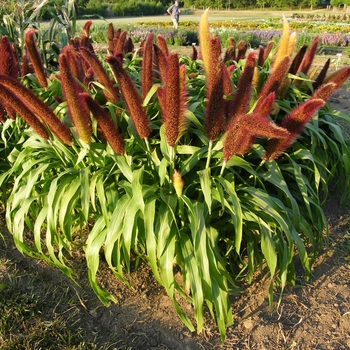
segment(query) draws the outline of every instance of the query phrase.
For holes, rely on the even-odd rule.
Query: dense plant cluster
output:
[[[71,38],[69,44],[61,48],[55,64],[43,65],[43,55],[49,49],[41,50],[37,44],[35,30],[31,28],[24,32],[25,56],[19,59],[15,48],[7,36],[2,36],[0,43],[0,84],[1,122],[0,161],[4,172],[0,176],[1,200],[6,209],[6,223],[20,251],[55,265],[73,279],[75,275],[66,259],[77,249],[84,249],[91,286],[104,304],[115,298],[100,287],[98,281],[101,253],[116,277],[129,284],[124,275],[141,260],[150,265],[156,279],[169,295],[180,318],[189,329],[201,332],[204,325],[204,306],[216,320],[223,340],[226,327],[233,323],[229,295],[236,290],[237,281],[243,278],[251,282],[255,272],[266,266],[271,278],[269,297],[271,306],[276,285],[282,291],[287,283],[296,284],[295,253],[299,255],[306,281],[311,274],[313,261],[323,246],[326,222],[321,203],[327,198],[330,180],[339,188],[344,185],[343,201],[349,200],[350,150],[326,100],[350,77],[350,67],[329,73],[330,60],[318,73],[312,66],[319,41],[316,37],[309,47],[305,45],[295,54],[296,37],[285,20],[279,46],[275,49],[272,42],[256,51],[250,51],[246,42],[232,38],[224,53],[219,38],[211,33],[206,10],[199,26],[200,48],[193,47],[192,57],[180,56],[170,51],[164,36],[150,32],[136,50],[128,31],[108,25],[106,54],[93,47],[90,36],[92,21],[86,23],[79,37]],[[180,296],[193,305],[193,315],[188,315],[177,302]]]

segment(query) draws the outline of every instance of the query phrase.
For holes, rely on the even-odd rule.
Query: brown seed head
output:
[[[110,66],[118,82],[128,108],[132,120],[137,133],[142,138],[148,139],[151,131],[149,123],[144,109],[142,106],[142,101],[141,97],[138,93],[130,77],[123,67],[122,64],[122,56],[119,55],[115,56],[109,56],[105,59]]]

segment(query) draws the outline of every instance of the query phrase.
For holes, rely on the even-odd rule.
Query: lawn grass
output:
[[[220,11],[210,10],[209,15],[209,21],[214,22],[218,22],[230,20],[239,21],[259,21],[276,18],[276,20],[280,20],[284,16],[288,18],[289,17],[296,13],[306,14],[311,13],[320,15],[330,13],[329,10],[324,9],[310,10],[286,10],[282,11],[272,10],[263,10],[259,9],[257,10],[242,10]],[[112,23],[118,26],[129,25],[137,25],[138,23],[151,22],[171,22],[170,16],[166,14],[162,15],[137,17],[115,17],[103,19],[98,18],[93,19],[95,24]],[[181,27],[181,21],[183,22],[188,21],[199,22],[204,11],[198,10],[190,14],[182,14],[180,17],[180,22],[179,26]],[[83,26],[87,19],[79,19],[77,22],[78,26]]]

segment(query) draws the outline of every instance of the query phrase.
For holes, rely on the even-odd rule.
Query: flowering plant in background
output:
[[[224,341],[226,328],[233,323],[229,294],[237,292],[237,282],[244,278],[251,282],[255,272],[266,264],[270,275],[269,301],[272,306],[275,287],[281,292],[287,283],[295,285],[294,253],[299,254],[305,281],[310,276],[314,259],[323,247],[326,224],[321,202],[327,198],[329,182],[334,179],[340,187],[345,180],[344,201],[348,200],[349,189],[350,151],[325,101],[350,77],[350,67],[329,75],[329,61],[318,73],[311,69],[319,38],[308,47],[304,46],[295,54],[296,34],[291,32],[287,21],[283,20],[283,34],[276,50],[271,43],[252,52],[244,41],[230,40],[230,46],[223,52],[220,39],[211,33],[208,18],[209,12],[205,10],[199,26],[199,53],[194,46],[192,57],[180,56],[168,49],[166,37],[149,32],[137,50],[126,32],[108,25],[108,53],[104,54],[92,46],[90,35],[91,22],[87,22],[80,35],[60,50],[56,71],[49,75],[36,43],[33,29],[25,33],[31,65],[36,68],[25,76],[11,76],[17,64],[23,67],[26,61],[4,60],[5,55],[0,55],[0,101],[3,110],[0,154],[7,170],[0,177],[2,203],[6,208],[6,222],[19,250],[33,257],[43,259],[75,278],[67,259],[79,248],[84,250],[91,286],[105,305],[116,299],[98,284],[101,253],[116,277],[129,284],[124,275],[142,261],[150,266],[158,283],[164,287],[182,321],[192,331],[202,332],[204,324],[204,306],[216,321]],[[188,314],[180,307],[179,298],[183,298],[193,305],[193,313]],[[9,45],[8,38],[2,37],[0,49]]]

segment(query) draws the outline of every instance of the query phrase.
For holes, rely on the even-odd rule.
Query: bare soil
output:
[[[7,283],[16,276],[17,286],[24,294],[29,293],[41,302],[40,312],[36,316],[45,325],[54,323],[59,318],[68,320],[67,327],[80,330],[85,344],[80,347],[86,349],[138,349],[142,350],[155,349],[185,350],[200,349],[320,349],[350,349],[350,214],[349,207],[341,207],[336,196],[326,203],[325,210],[330,230],[330,248],[319,257],[310,282],[293,289],[289,287],[285,290],[281,304],[271,313],[267,302],[268,277],[258,276],[252,285],[243,286],[240,293],[232,297],[232,305],[234,312],[234,325],[228,328],[226,343],[222,344],[219,334],[213,322],[208,318],[203,333],[198,335],[190,333],[176,315],[171,301],[154,279],[149,268],[144,265],[127,276],[134,289],[130,289],[117,280],[107,268],[101,267],[100,283],[102,287],[109,291],[118,299],[118,303],[104,308],[89,287],[84,259],[82,256],[74,260],[74,266],[78,271],[78,286],[54,268],[41,261],[22,256],[16,249],[9,234],[4,228],[3,213],[0,213],[0,231],[4,239],[0,239],[0,286]],[[332,108],[349,113],[350,106],[349,90],[341,89],[331,100]],[[29,336],[31,327],[29,318],[28,324],[23,324],[12,337]],[[55,344],[42,347],[39,340],[36,349],[56,349]],[[183,305],[190,312],[190,306]]]

